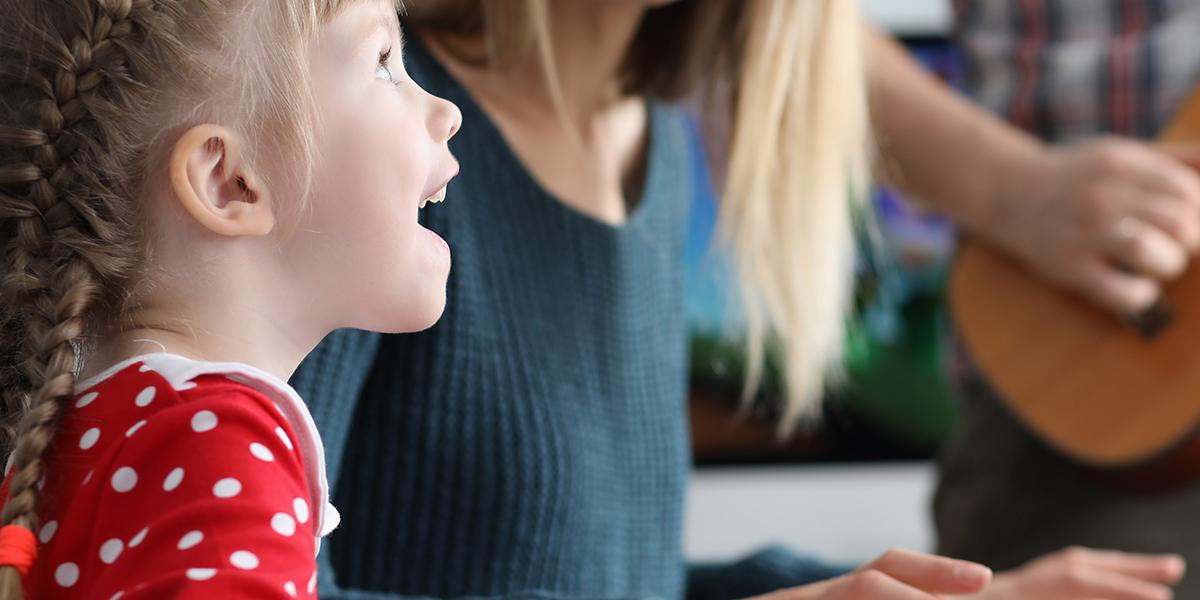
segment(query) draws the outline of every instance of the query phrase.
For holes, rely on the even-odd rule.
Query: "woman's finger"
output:
[[[1200,251],[1200,206],[1186,202],[1177,197],[1160,194],[1149,193],[1136,200],[1128,209],[1131,215],[1164,232],[1190,252]]]
[[[1077,286],[1079,291],[1100,305],[1108,308],[1117,314],[1129,316],[1138,314],[1151,307],[1160,297],[1161,289],[1157,281],[1147,276],[1125,272],[1105,262],[1097,260],[1089,263],[1079,269]]]
[[[917,589],[900,582],[878,570],[864,569],[838,578],[794,588],[781,589],[771,593],[754,597],[747,600],[937,600],[937,596]]]
[[[1179,159],[1185,156],[1191,157],[1196,151],[1190,147],[1185,150],[1176,146],[1164,146],[1156,147],[1140,144],[1135,144],[1128,147],[1129,152],[1126,158],[1126,162],[1133,171],[1135,180],[1155,191],[1176,197],[1192,205],[1200,206],[1200,175]],[[1180,156],[1176,158],[1172,152],[1178,152]]]
[[[833,588],[828,596],[830,600],[937,600],[937,596],[922,589],[918,589],[880,571],[871,569],[857,572],[846,577]]]
[[[1180,555],[1156,555],[1136,554],[1107,550],[1096,550],[1084,548],[1072,548],[1068,553],[1068,561],[1079,563],[1141,579],[1145,581],[1173,584],[1181,579],[1186,569],[1186,563]]]
[[[1067,579],[1062,584],[1074,597],[1089,598],[1097,598],[1105,600],[1170,600],[1174,597],[1171,589],[1165,585],[1140,579],[1135,577],[1098,568],[1077,567],[1066,571],[1063,576]]]
[[[1136,217],[1123,217],[1114,224],[1108,238],[1101,242],[1104,246],[1103,251],[1115,264],[1134,273],[1145,275],[1161,280],[1172,279],[1182,274],[1188,263],[1189,253],[1181,244],[1162,230]]]
[[[866,569],[875,569],[900,582],[927,592],[937,594],[968,594],[978,592],[990,582],[992,574],[991,569],[975,563],[905,550],[891,550],[866,566]]]

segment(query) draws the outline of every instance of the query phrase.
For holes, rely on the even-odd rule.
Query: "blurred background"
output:
[[[836,562],[859,562],[895,545],[932,551],[934,542],[929,503],[936,476],[931,460],[955,420],[955,408],[945,377],[949,356],[943,290],[955,235],[944,220],[915,212],[903,198],[887,189],[877,189],[873,199],[878,215],[878,240],[863,240],[857,291],[857,313],[847,344],[848,382],[826,401],[821,423],[800,431],[785,442],[777,441],[768,408],[739,405],[742,358],[729,324],[723,321],[728,270],[711,246],[716,207],[707,166],[695,164],[697,194],[690,219],[686,275],[692,358],[690,406],[696,473],[689,490],[686,541],[687,555],[696,560],[732,559],[768,544],[780,544]],[[949,0],[867,0],[862,3],[872,22],[897,36],[928,69],[956,88],[962,83],[963,63],[950,37],[952,16]]]

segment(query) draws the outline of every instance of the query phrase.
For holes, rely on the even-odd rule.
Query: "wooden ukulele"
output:
[[[1137,319],[1123,320],[1073,294],[1043,282],[1010,257],[980,243],[964,240],[950,277],[949,298],[954,321],[971,355],[998,393],[1023,424],[1044,442],[1121,486],[1152,492],[1200,479],[1200,332],[1200,266],[1194,262],[1181,278],[1167,285],[1162,303]],[[1200,91],[1188,100],[1160,139],[1166,142],[1200,140]]]

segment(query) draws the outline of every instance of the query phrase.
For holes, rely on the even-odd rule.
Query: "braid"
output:
[[[148,177],[175,132],[208,119],[276,137],[275,153],[298,161],[296,172],[306,174],[311,156],[311,100],[303,65],[304,39],[350,0],[4,0],[0,16],[0,390],[3,402],[0,429],[13,466],[8,476],[9,498],[0,511],[0,524],[37,528],[44,457],[73,396],[78,366],[90,336],[120,326],[113,322],[141,299],[135,292],[148,251],[138,201],[147,190]],[[21,575],[12,567],[0,566],[0,600],[22,598]],[[231,102],[218,102],[216,90],[237,92]]]
[[[150,2],[125,0],[73,0],[68,7],[43,7],[41,2],[24,2],[6,22],[30,24],[37,40],[25,48],[7,26],[0,31],[8,42],[0,51],[7,66],[26,58],[30,63],[23,73],[8,68],[0,79],[19,79],[6,96],[10,115],[30,106],[32,114],[15,125],[0,125],[0,215],[6,264],[0,285],[2,340],[6,352],[0,381],[6,384],[5,426],[13,455],[9,497],[0,514],[1,522],[35,529],[45,453],[51,444],[66,402],[74,395],[76,368],[88,318],[104,297],[104,283],[119,280],[130,269],[133,254],[126,208],[118,205],[131,197],[104,167],[115,166],[108,155],[120,142],[116,128],[107,127],[105,118],[115,110],[130,109],[132,97],[123,88],[136,87],[130,71],[131,39],[138,32],[137,13],[149,11]],[[21,598],[21,576],[13,567],[0,567],[0,598]]]

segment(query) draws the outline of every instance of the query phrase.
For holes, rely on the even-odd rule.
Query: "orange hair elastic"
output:
[[[0,566],[13,566],[24,578],[32,566],[36,558],[38,550],[38,543],[32,531],[25,527],[17,525],[7,525],[0,528]]]

